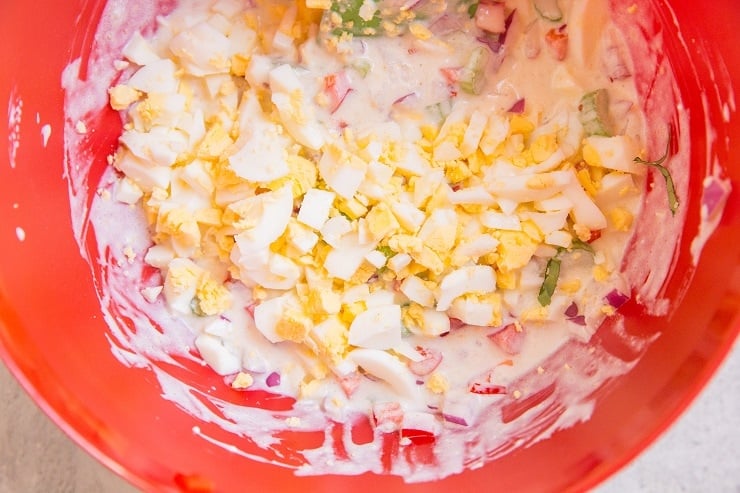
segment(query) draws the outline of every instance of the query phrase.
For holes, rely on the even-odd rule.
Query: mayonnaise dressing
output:
[[[634,286],[635,275],[622,278],[623,252],[635,229],[622,221],[631,216],[642,226],[642,173],[612,173],[616,186],[593,200],[600,206],[619,207],[620,213],[609,217],[594,245],[595,255],[579,250],[562,255],[559,286],[570,286],[568,292],[556,290],[546,308],[536,303],[545,267],[555,248],[541,246],[521,270],[517,288],[501,288],[503,312],[497,329],[461,325],[436,338],[412,329],[392,351],[376,350],[377,341],[353,349],[327,373],[327,360],[318,356],[310,344],[287,340],[274,343],[255,324],[255,295],[261,301],[273,299],[243,266],[237,271],[210,258],[194,266],[209,272],[229,291],[230,304],[213,315],[199,316],[190,310],[192,293],[184,305],[171,302],[181,293],[166,290],[171,256],[189,252],[187,244],[163,241],[166,248],[153,251],[148,221],[140,205],[142,188],[148,197],[160,176],[130,172],[140,168],[128,167],[132,183],[123,181],[111,167],[105,171],[86,219],[82,197],[71,188],[78,238],[92,224],[98,249],[92,255],[103,264],[97,278],[113,352],[124,365],[153,368],[165,396],[202,421],[214,423],[236,436],[247,436],[266,453],[243,450],[194,428],[194,433],[233,452],[257,459],[297,467],[288,461],[281,461],[276,433],[290,429],[327,431],[323,447],[304,452],[299,474],[387,472],[404,476],[407,481],[428,480],[459,472],[546,437],[555,430],[589,418],[593,405],[592,392],[632,367],[589,340],[604,319],[620,334],[621,319],[615,308]],[[332,50],[311,39],[299,47],[283,44],[274,27],[266,44],[273,48],[258,56],[268,70],[264,73],[252,57],[244,76],[253,86],[270,83],[269,74],[282,64],[293,66],[303,94],[320,95],[306,104],[320,131],[292,127],[281,112],[291,110],[272,97],[281,119],[263,122],[267,132],[276,121],[307,149],[342,140],[351,132],[371,142],[386,130],[395,138],[420,140],[419,118],[430,124],[451,117],[470,124],[475,107],[511,120],[513,108],[524,99],[524,117],[543,133],[569,125],[585,92],[608,86],[618,133],[642,143],[637,152],[661,148],[643,135],[644,119],[633,82],[628,48],[616,27],[605,18],[597,46],[578,47],[561,61],[545,40],[545,31],[558,28],[539,18],[529,1],[510,1],[505,6],[515,13],[501,53],[491,53],[484,85],[470,94],[459,88],[459,70],[481,43],[472,36],[447,31],[430,39],[413,35],[344,39]],[[101,78],[80,85],[73,79],[77,66],[71,64],[64,81],[73,122],[100,106],[101,93],[114,85],[114,63],[135,30],[144,30],[152,16],[143,15],[132,30],[118,2],[110,2],[103,19],[116,44],[96,62]],[[203,363],[203,357],[237,392],[246,377],[245,390],[265,390],[299,399],[290,411],[268,411],[240,405],[200,391],[170,373],[162,362],[178,366]],[[241,2],[187,2],[159,21],[159,30],[140,43],[163,58],[173,34],[208,21],[228,32],[228,18],[237,18]],[[435,464],[414,464],[402,453],[384,472],[378,444],[385,432],[400,433],[402,447],[414,447],[408,429],[435,437]],[[191,102],[217,93],[219,97],[203,106],[205,113],[220,103],[229,111],[240,111],[239,100],[230,93],[221,74],[211,74],[204,92],[185,95]],[[321,98],[328,76],[352,69],[351,88],[335,103]],[[352,442],[352,424],[369,415],[376,422],[375,440],[364,445]],[[344,424],[342,439],[348,458],[335,458],[331,422]],[[363,310],[403,303],[395,292],[364,301]],[[596,5],[606,12],[605,2],[561,2],[566,14]],[[428,363],[430,353],[443,356],[433,371],[408,371],[412,365]],[[71,127],[65,130],[67,145],[76,148],[82,139]],[[254,113],[243,112],[242,134],[253,122]],[[651,275],[651,283],[660,286],[667,270]],[[85,167],[70,178],[72,183],[84,183]],[[644,274],[649,267],[641,262],[630,269]],[[340,180],[328,188],[340,193],[345,183]],[[195,61],[191,61],[190,72],[206,70]],[[148,262],[162,268],[159,274],[143,261],[149,255]],[[155,159],[174,160],[164,150]],[[593,35],[586,29],[579,32],[580,40]],[[147,48],[130,55],[147,58]],[[137,77],[133,68],[121,80]],[[228,203],[230,191],[216,199]],[[679,179],[681,194],[687,183]],[[660,80],[670,82],[669,72]]]

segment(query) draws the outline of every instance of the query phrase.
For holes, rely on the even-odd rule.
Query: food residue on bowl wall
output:
[[[635,252],[647,223],[654,243],[674,244],[686,211],[672,215],[661,183],[634,158],[657,159],[666,145],[668,113],[644,113],[634,54],[649,50],[611,21],[607,1],[399,2],[347,1],[256,4],[223,0],[191,2],[165,13],[150,5],[113,1],[105,7],[86,81],[78,80],[79,58],[65,72],[68,166],[75,235],[94,269],[113,352],[123,364],[152,368],[166,397],[205,423],[215,423],[235,437],[230,443],[196,427],[193,432],[236,453],[297,468],[301,474],[389,472],[413,481],[430,480],[471,468],[589,417],[595,402],[591,394],[608,380],[629,371],[647,342],[630,339],[635,359],[620,359],[590,339],[605,319],[615,334],[624,333],[618,310],[638,288],[641,302],[664,310],[659,294],[674,252]],[[93,157],[85,153],[85,135],[96,131],[94,115],[110,105],[123,115],[121,144],[97,183],[87,182]],[[287,430],[327,430],[322,447],[301,451],[299,460],[280,458],[278,435]],[[403,448],[431,443],[436,458],[428,464],[400,453],[390,466],[382,460],[381,443],[391,435]],[[190,367],[205,362],[223,378],[223,388],[213,392],[191,385],[176,368]],[[667,162],[682,202],[687,184],[688,139],[676,130],[679,151]],[[253,391],[289,399],[283,410],[268,410],[238,404]],[[352,438],[353,422],[370,418],[374,438],[362,444]],[[248,437],[262,452],[240,449],[237,437]],[[655,87],[672,87],[671,71],[662,72]],[[90,227],[95,236],[95,248],[84,240]],[[88,190],[97,190],[87,214]]]

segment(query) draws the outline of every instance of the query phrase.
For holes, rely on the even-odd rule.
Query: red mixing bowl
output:
[[[429,484],[406,485],[399,477],[376,475],[296,477],[291,470],[246,459],[205,441],[191,432],[201,422],[162,397],[158,382],[150,370],[125,367],[113,356],[91,272],[74,240],[64,163],[62,70],[71,60],[88,50],[105,2],[97,0],[42,3],[7,1],[0,3],[0,28],[5,40],[0,45],[0,115],[9,115],[0,142],[0,356],[39,406],[80,445],[106,465],[142,489],[158,491],[332,491],[338,488],[358,493],[366,491],[579,491],[595,486],[642,451],[678,417],[712,375],[740,331],[740,201],[740,167],[732,159],[740,150],[740,127],[732,83],[740,84],[740,46],[735,39],[740,13],[734,0],[708,2],[653,0],[656,20],[645,34],[665,37],[664,51],[677,75],[680,98],[690,114],[691,170],[685,231],[697,231],[707,163],[720,163],[721,177],[733,185],[723,216],[696,266],[691,263],[691,234],[683,234],[676,263],[664,290],[675,306],[668,317],[653,317],[636,308],[625,312],[627,330],[639,340],[659,335],[630,372],[609,384],[608,392],[600,390],[592,418],[526,448],[521,448],[482,467]],[[102,169],[121,129],[117,115],[111,112],[100,119],[90,133],[89,148]],[[204,369],[203,381],[220,381]],[[49,142],[44,142],[44,124],[50,124]],[[309,446],[296,436],[295,448]]]

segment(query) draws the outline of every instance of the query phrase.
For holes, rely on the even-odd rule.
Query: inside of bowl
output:
[[[0,241],[6,254],[0,258],[0,353],[35,399],[69,434],[109,466],[141,486],[175,488],[190,491],[236,489],[246,481],[255,488],[326,488],[340,481],[359,491],[402,485],[400,478],[381,476],[369,483],[365,477],[308,477],[296,479],[291,470],[270,466],[270,461],[296,466],[305,462],[304,452],[323,442],[325,433],[287,433],[278,447],[268,449],[205,419],[201,413],[215,412],[205,395],[229,400],[229,393],[211,392],[221,379],[187,359],[145,358],[127,352],[109,324],[134,332],[138,329],[123,312],[112,310],[103,315],[98,300],[109,272],[97,260],[98,247],[86,216],[120,131],[120,117],[106,107],[103,91],[116,76],[114,67],[95,58],[138,28],[151,29],[154,14],[172,8],[172,2],[153,3],[135,16],[142,24],[119,24],[120,36],[95,36],[106,9],[105,2],[86,2],[80,13],[61,5],[40,12],[33,29],[20,29],[24,8],[13,4],[0,24],[21,41],[21,54],[3,46],[1,55],[11,69],[0,81],[0,94],[7,95],[10,136],[3,141],[0,194],[3,222]],[[473,487],[496,477],[500,486],[536,491],[588,487],[627,461],[670,423],[706,380],[737,333],[738,259],[738,210],[731,198],[721,216],[708,210],[706,200],[714,180],[724,183],[736,182],[739,171],[730,165],[730,146],[740,138],[734,116],[733,76],[740,66],[740,53],[727,32],[732,23],[708,14],[698,19],[691,2],[643,3],[655,16],[637,24],[625,16],[624,25],[654,48],[642,61],[641,88],[648,114],[658,122],[670,121],[670,130],[657,122],[652,135],[658,149],[671,131],[678,145],[675,151],[691,147],[684,224],[673,255],[661,256],[670,275],[667,283],[648,287],[670,302],[661,310],[630,302],[620,319],[604,325],[593,341],[557,356],[581,373],[599,372],[597,356],[628,364],[629,374],[605,380],[598,390],[581,397],[594,411],[590,419],[553,433],[547,441],[530,440],[532,428],[489,454],[497,459],[478,469],[440,481],[440,488]],[[550,382],[534,393],[535,399],[509,406],[509,423],[536,406],[532,427],[541,433],[564,417],[557,386]],[[68,77],[98,86],[73,114],[63,112],[62,71]],[[676,73],[677,88],[661,88],[675,96],[675,107],[655,95],[655,67],[664,67]],[[642,243],[632,245],[640,262],[652,262],[650,252],[674,248],[670,243],[650,242],[649,223]],[[184,409],[173,401],[183,402],[177,386],[168,385],[175,380],[188,381],[191,407]],[[429,448],[421,444],[403,451],[420,464],[430,459]],[[253,395],[251,404],[264,407],[288,405],[269,395]],[[358,423],[350,437],[357,443],[367,440],[368,423]],[[384,444],[387,458],[398,452],[398,444],[390,440]],[[73,128],[82,119],[90,131],[82,136]],[[614,1],[614,10],[627,12],[628,2]],[[735,15],[729,1],[723,10],[715,4],[711,9]],[[338,427],[327,434],[335,438],[346,433]],[[543,473],[532,476],[533,466]]]

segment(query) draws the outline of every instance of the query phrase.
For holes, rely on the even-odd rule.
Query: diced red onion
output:
[[[572,302],[565,311],[564,314],[569,318],[576,317],[579,313],[578,307],[576,303]]]
[[[441,352],[432,348],[424,348],[417,346],[416,349],[424,358],[419,361],[408,361],[408,369],[415,375],[420,376],[428,375],[438,367],[441,362],[443,357]]]
[[[586,322],[585,317],[584,315],[579,315],[577,316],[568,318],[569,321],[578,325],[582,326],[586,326]]]
[[[511,25],[516,9],[514,9],[507,17],[505,21],[505,30],[501,33],[477,37],[476,39],[487,46],[493,53],[499,53],[502,49],[505,43],[509,28]]]
[[[468,426],[468,424],[466,420],[462,417],[457,416],[444,413],[442,415],[444,420],[451,423],[463,426]]]
[[[618,47],[612,46],[605,50],[603,56],[602,60],[604,67],[605,73],[611,81],[625,79],[631,76],[631,73]]]
[[[459,329],[465,325],[465,323],[461,320],[457,318],[451,317],[450,318],[450,328],[451,330],[455,330]]]
[[[392,106],[395,106],[404,104],[412,102],[418,98],[418,94],[415,92],[411,92],[400,97],[393,101]]]
[[[724,186],[722,182],[715,177],[711,176],[706,178],[704,182],[704,186],[702,198],[702,206],[706,208],[706,213],[707,217],[713,216],[718,207],[722,205],[729,194],[729,190]]]
[[[418,7],[421,3],[425,1],[426,0],[407,0],[400,8],[400,10],[404,11],[405,10],[413,10],[413,9]]]
[[[514,324],[507,324],[504,328],[487,336],[493,342],[502,350],[508,354],[513,355],[520,353],[524,342],[525,335],[522,329]]]
[[[272,387],[279,386],[281,383],[281,378],[280,374],[276,372],[273,372],[267,376],[266,380],[266,384],[268,387]]]
[[[448,14],[444,14],[430,24],[429,28],[432,33],[439,36],[443,36],[460,30],[464,23],[462,17]]]
[[[481,36],[476,38],[476,40],[487,46],[493,52],[498,54],[504,44],[500,40],[501,35],[495,35],[493,36]]]
[[[630,299],[629,296],[620,292],[616,289],[611,290],[605,297],[605,299],[609,305],[616,309],[620,308],[623,305]]]
[[[258,304],[259,303],[251,303],[247,305],[246,304],[245,309],[249,315],[253,318],[254,318],[254,315],[255,309]]]
[[[519,98],[508,110],[509,113],[520,114],[524,112],[525,108],[525,99],[523,98]]]
[[[342,70],[342,71],[324,76],[324,92],[329,99],[329,110],[332,114],[337,111],[344,101],[349,93],[352,92],[351,81],[346,72]]]

